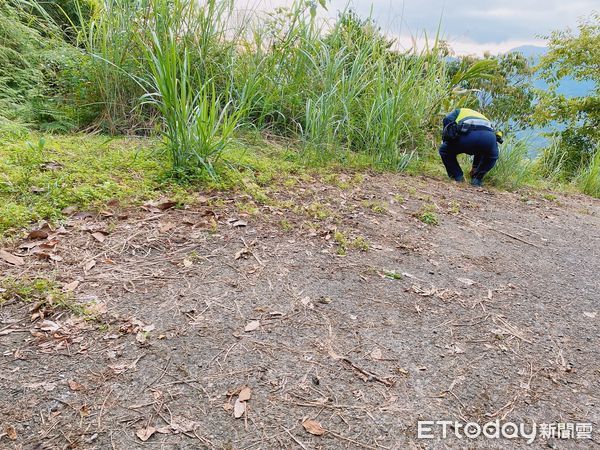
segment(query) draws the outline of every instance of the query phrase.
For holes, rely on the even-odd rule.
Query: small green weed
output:
[[[361,251],[366,252],[368,251],[370,247],[368,242],[364,237],[360,236],[352,240],[351,246],[356,249]]]
[[[429,203],[424,205],[423,205],[419,212],[416,213],[416,217],[422,222],[428,225],[435,226],[439,225],[439,218],[436,212],[436,205]]]
[[[386,203],[379,201],[370,201],[366,200],[362,202],[363,206],[370,209],[374,212],[378,214],[384,214],[388,212],[388,207]]]
[[[394,271],[384,271],[385,278],[386,277],[390,279],[397,280],[403,279],[401,274]]]
[[[80,315],[84,315],[84,306],[76,304],[73,297],[70,293],[64,292],[58,284],[54,281],[43,278],[24,278],[8,277],[0,280],[0,305],[5,302],[12,300],[16,300],[20,302],[37,304],[37,309],[44,307],[65,309],[75,314]]]
[[[348,239],[346,235],[345,234],[341,232],[336,230],[334,234],[334,240],[338,246],[337,253],[338,255],[343,256],[347,254],[348,243]]]

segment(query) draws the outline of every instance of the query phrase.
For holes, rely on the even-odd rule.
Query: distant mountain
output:
[[[581,97],[589,95],[594,90],[594,83],[591,81],[578,81],[570,77],[566,77],[561,80],[557,90],[558,93],[568,97]],[[530,45],[526,45],[510,49],[508,53],[521,53],[523,56],[532,60],[534,64],[538,63],[541,57],[547,54],[549,50],[545,47]],[[546,90],[548,87],[547,83],[543,80],[539,78],[534,78],[534,86],[539,89]]]
[[[548,53],[548,47],[543,47],[531,45],[524,45],[519,47],[514,48],[508,51],[508,53],[521,53],[524,57],[528,58],[532,58],[537,63],[541,57]]]

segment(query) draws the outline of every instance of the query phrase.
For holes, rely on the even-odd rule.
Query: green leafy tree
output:
[[[533,70],[527,59],[518,53],[509,53],[504,55],[488,56],[482,59],[470,56],[466,56],[449,63],[449,74],[452,85],[456,86],[455,91],[469,94],[460,106],[472,107],[480,110],[506,131],[522,130],[530,124],[534,108],[535,93],[532,83]]]
[[[549,51],[542,59],[539,66],[539,73],[549,86],[547,93],[541,99],[536,112],[537,122],[543,125],[553,123],[559,125],[561,142],[567,157],[566,169],[572,173],[591,161],[600,144],[600,13],[594,12],[587,18],[580,21],[576,31],[570,29],[555,31],[547,36]],[[567,76],[577,81],[592,81],[595,87],[588,95],[568,98],[557,92],[560,81]]]

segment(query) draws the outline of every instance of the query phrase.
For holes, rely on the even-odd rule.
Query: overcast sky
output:
[[[461,1],[457,0],[352,0],[351,5],[362,16],[368,16],[372,11],[372,15],[385,31],[398,37],[401,44],[405,46],[411,46],[411,37],[421,37],[425,29],[430,36],[434,36],[441,18],[443,35],[458,54],[473,53],[482,54],[485,50],[494,53],[502,52],[521,45],[545,45],[538,36],[548,34],[551,30],[577,26],[577,18],[589,15],[593,10],[600,11],[600,0],[504,0],[500,1],[480,0]],[[344,0],[328,0],[329,15],[334,15],[337,10],[344,9],[348,2]],[[261,8],[292,3],[284,0],[255,0],[260,2]]]

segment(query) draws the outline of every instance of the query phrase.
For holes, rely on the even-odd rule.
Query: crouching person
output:
[[[444,164],[449,177],[458,182],[464,182],[464,174],[457,160],[457,155],[464,153],[474,156],[471,172],[471,184],[475,186],[482,186],[483,177],[495,166],[499,156],[498,143],[502,143],[502,133],[495,131],[491,123],[483,114],[468,108],[458,108],[443,118],[443,126],[442,143],[439,149],[439,153]]]

